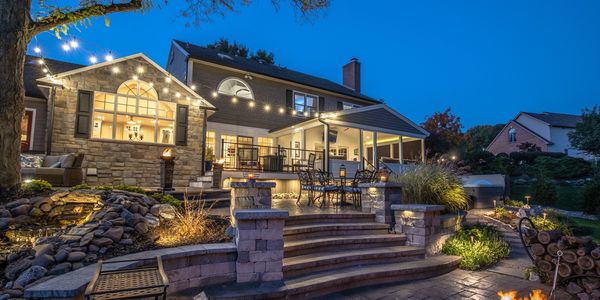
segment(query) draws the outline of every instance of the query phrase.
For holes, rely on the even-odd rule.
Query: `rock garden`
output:
[[[197,205],[190,201],[185,201],[183,205],[177,200],[169,196],[155,195],[149,196],[134,188],[120,187],[128,190],[120,190],[109,187],[99,187],[93,189],[86,186],[64,191],[55,191],[50,188],[38,188],[44,182],[34,182],[35,188],[31,189],[24,187],[22,197],[0,205],[0,295],[0,299],[16,298],[21,297],[25,288],[50,278],[94,263],[99,260],[150,249],[200,243],[222,242],[228,240],[224,233],[229,223],[228,218],[208,215],[208,209]]]

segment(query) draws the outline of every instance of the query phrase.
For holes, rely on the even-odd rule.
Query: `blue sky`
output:
[[[319,17],[308,22],[302,20],[285,4],[277,12],[267,0],[256,0],[250,5],[196,27],[186,27],[186,22],[180,15],[182,0],[170,0],[168,6],[141,14],[131,13],[110,15],[111,25],[106,28],[102,19],[94,20],[92,26],[70,31],[82,43],[79,50],[67,52],[61,51],[61,43],[51,34],[40,34],[32,43],[41,46],[46,57],[87,64],[91,53],[101,56],[109,50],[117,57],[143,52],[160,64],[165,66],[171,39],[178,39],[202,45],[223,37],[243,43],[252,49],[263,48],[274,52],[277,63],[295,70],[341,82],[341,66],[355,56],[362,62],[362,92],[382,100],[416,122],[421,123],[426,116],[449,107],[461,117],[466,128],[480,124],[504,123],[520,111],[580,113],[581,109],[600,103],[600,1],[513,0],[509,1],[426,1],[387,1],[333,0],[332,6]]]

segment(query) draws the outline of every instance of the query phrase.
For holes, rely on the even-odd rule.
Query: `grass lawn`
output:
[[[577,226],[586,227],[592,228],[593,232],[592,237],[596,243],[600,243],[600,221],[596,221],[579,218],[570,218],[570,220],[574,222]]]
[[[557,208],[562,209],[574,211],[582,211],[583,196],[584,186],[556,186],[558,201],[552,206]],[[512,184],[511,187],[511,199],[525,201],[525,195],[531,195],[530,186],[528,185],[516,185]],[[535,199],[532,199],[532,203],[535,204]]]

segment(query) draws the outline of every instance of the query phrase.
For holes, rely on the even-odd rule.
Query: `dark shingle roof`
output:
[[[217,50],[195,45],[182,41],[174,40],[174,42],[187,52],[193,58],[253,73],[259,74],[284,80],[345,95],[358,98],[376,103],[382,103],[380,101],[355,91],[345,86],[326,79],[291,70],[286,68],[268,64],[263,64],[253,60],[228,54],[222,53]]]
[[[47,98],[38,86],[36,80],[44,77],[47,75],[42,71],[43,67],[38,64],[38,57],[27,55],[26,58],[24,68],[24,77],[25,95],[30,97],[43,98]],[[45,63],[53,74],[57,74],[79,68],[84,67],[83,65],[76,64],[52,59],[44,58]]]
[[[575,128],[576,124],[582,122],[582,118],[580,115],[576,115],[557,113],[545,112],[541,113],[537,113],[523,112],[526,114],[537,119],[549,124],[551,126],[558,127]]]
[[[424,133],[414,126],[403,120],[384,108],[379,108],[370,110],[336,116],[336,121],[340,121],[345,122],[365,125],[374,127],[415,134],[418,135],[423,135]]]

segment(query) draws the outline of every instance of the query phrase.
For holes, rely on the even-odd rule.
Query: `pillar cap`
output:
[[[401,188],[403,185],[401,183],[395,182],[376,182],[372,183],[359,183],[358,186],[362,188],[376,187],[377,188]]]
[[[234,209],[233,214],[236,220],[247,220],[270,219],[288,219],[289,215],[288,211],[284,210],[274,209]]]
[[[391,209],[394,210],[410,211],[419,212],[427,212],[442,211],[446,209],[447,208],[443,205],[438,205],[418,204],[393,204],[395,205],[391,205]]]

